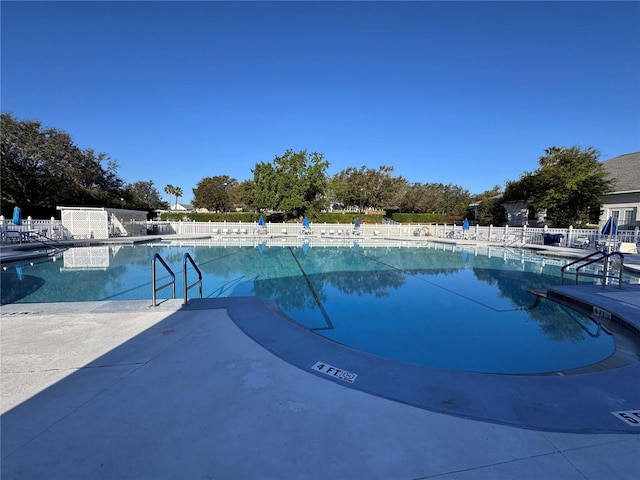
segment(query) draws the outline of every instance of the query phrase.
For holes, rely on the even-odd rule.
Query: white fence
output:
[[[596,229],[554,228],[546,228],[477,226],[473,226],[468,230],[464,230],[460,225],[446,224],[361,224],[358,229],[352,224],[326,223],[312,223],[307,229],[300,223],[266,223],[263,227],[254,222],[200,222],[190,221],[172,222],[148,222],[148,229],[154,234],[165,235],[169,234],[192,235],[246,235],[287,236],[293,235],[342,236],[358,235],[369,236],[380,236],[390,238],[398,238],[430,236],[444,238],[477,240],[489,242],[505,242],[517,244],[545,244],[545,236],[548,241],[554,240],[551,235],[561,235],[559,245],[573,247],[594,247],[599,243],[609,239]],[[618,242],[640,243],[640,230],[637,226],[634,230],[618,230],[617,235]]]
[[[378,224],[362,223],[358,229],[352,224],[328,223],[313,223],[306,228],[300,223],[266,223],[263,227],[254,222],[242,222],[148,221],[135,223],[140,228],[130,229],[143,235],[147,233],[155,235],[175,235],[266,236],[270,237],[307,235],[344,237],[356,235],[395,238],[422,237],[435,237],[455,239],[464,239],[514,244],[545,244],[545,238],[550,239],[549,235],[561,235],[559,246],[595,248],[598,244],[609,239],[596,229],[548,228],[473,226],[464,231],[462,226],[450,224]],[[28,216],[19,227],[0,215],[0,230],[3,242],[24,238],[32,233],[56,240],[74,238],[70,231],[57,219],[35,220]],[[634,230],[618,230],[616,241],[640,244],[640,230],[637,226]]]

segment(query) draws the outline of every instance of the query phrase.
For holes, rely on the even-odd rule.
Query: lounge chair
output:
[[[590,241],[588,237],[577,237],[574,242],[572,246],[575,248],[588,248],[590,244]]]
[[[638,250],[636,244],[631,242],[621,242],[619,248],[618,247],[618,252],[622,253],[633,254],[637,254]]]

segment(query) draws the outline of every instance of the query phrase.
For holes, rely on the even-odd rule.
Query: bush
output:
[[[435,214],[413,213],[394,213],[389,217],[394,221],[400,223],[451,223],[462,219],[458,217],[454,217],[444,214]]]

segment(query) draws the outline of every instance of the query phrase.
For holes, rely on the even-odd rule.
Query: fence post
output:
[[[637,243],[635,244],[640,243],[640,227],[637,226],[635,229],[634,234],[634,242]]]

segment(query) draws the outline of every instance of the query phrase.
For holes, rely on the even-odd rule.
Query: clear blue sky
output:
[[[192,201],[192,190],[205,176],[228,175],[240,181],[252,178],[251,170],[257,162],[269,162],[289,149],[323,153],[332,175],[348,167],[391,165],[410,182],[455,184],[477,194],[537,168],[537,160],[549,146],[592,146],[601,151],[601,160],[640,150],[640,2],[52,2],[1,1],[1,108],[22,120],[35,120],[70,133],[78,146],[105,153],[120,164],[118,175],[129,183],[152,180],[165,199],[164,187],[169,184],[183,188],[182,202]]]

